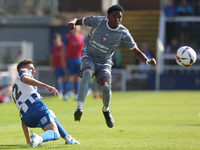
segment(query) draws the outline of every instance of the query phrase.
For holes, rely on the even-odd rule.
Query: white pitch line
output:
[[[16,126],[20,126],[20,123],[17,123],[13,124],[5,126],[1,126],[0,129],[0,130],[3,129]]]

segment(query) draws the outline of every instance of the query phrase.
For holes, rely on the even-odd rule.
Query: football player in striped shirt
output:
[[[49,110],[47,106],[41,101],[41,95],[37,92],[37,87],[42,87],[46,89],[48,91],[55,95],[59,94],[55,87],[53,87],[49,85],[34,79],[35,73],[36,73],[33,61],[30,59],[26,60],[23,60],[18,63],[17,68],[18,74],[13,84],[12,89],[12,95],[16,106],[19,111],[19,116],[20,114],[22,128],[27,142],[30,146],[31,147],[35,147],[39,145],[43,142],[46,142],[52,140],[56,140],[60,138],[61,137],[65,140],[65,144],[80,144],[79,142],[74,139],[69,135],[68,134],[59,122],[56,117],[53,111]],[[29,132],[29,128],[37,128],[35,127],[39,127],[43,129],[44,131],[45,132],[40,135],[36,135],[38,134],[34,133],[30,136]]]

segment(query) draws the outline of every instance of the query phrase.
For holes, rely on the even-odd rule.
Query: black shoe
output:
[[[81,109],[77,109],[74,114],[74,117],[75,121],[80,121],[82,114],[82,110]]]
[[[108,127],[111,128],[114,126],[114,120],[110,112],[111,111],[107,111],[105,112],[102,110],[103,113]]]

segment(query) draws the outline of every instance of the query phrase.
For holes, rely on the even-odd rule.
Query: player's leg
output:
[[[51,120],[51,122],[42,129],[45,131],[45,132],[40,135],[43,139],[43,142],[46,142],[52,140],[56,140],[60,138],[60,133],[59,132],[56,124],[55,121]]]
[[[89,83],[92,76],[92,71],[90,67],[86,67],[81,71],[83,72],[82,75],[82,79],[81,79],[78,91],[77,102],[77,108],[74,114],[74,117],[75,121],[80,121],[82,114],[82,110],[83,104],[85,100],[88,90]]]
[[[71,76],[68,74],[65,75],[65,80],[64,84],[65,88],[63,89],[65,89],[64,94],[64,100],[67,101],[68,101],[68,95],[71,89]]]
[[[54,73],[54,74],[56,81],[56,88],[58,91],[59,95],[57,96],[62,97],[62,80],[63,72],[61,67],[57,68],[55,68]]]
[[[31,141],[29,145],[31,146],[29,147],[36,147],[42,143],[43,142],[51,141],[52,140],[56,140],[60,138],[60,136],[57,126],[55,122],[51,116],[50,113],[47,114],[39,120],[38,126],[42,128],[44,131],[45,132],[40,135],[38,135],[34,133],[31,136]]]
[[[56,123],[55,124],[54,120],[47,107],[41,100],[39,100],[37,95],[36,94],[32,94],[27,101],[27,105],[35,100],[35,101],[31,106],[26,113],[26,114],[22,119],[23,122],[29,127],[41,127],[45,132],[40,135],[38,135],[34,133],[31,136],[30,148],[31,147],[35,147],[39,145],[43,142],[46,142],[52,140],[57,140],[60,136]]]
[[[69,135],[68,134],[64,128],[62,126],[56,117],[56,116],[52,110],[50,110],[50,113],[54,119],[54,120],[56,124],[61,137],[66,141],[65,144],[81,144],[79,142],[74,139]]]
[[[78,75],[76,75],[78,74],[74,75],[74,88],[75,100],[77,100],[78,92],[79,84],[80,80],[79,82],[80,79]]]
[[[111,88],[110,83],[109,85],[110,79],[108,77],[104,77],[98,80],[98,82],[100,87],[103,103],[104,105],[102,109],[106,122],[108,127],[111,128],[114,126],[114,120],[110,112],[109,108],[111,100],[112,92],[111,93]]]
[[[112,81],[110,81],[111,79],[107,77],[103,77],[99,79],[98,82],[101,92],[103,103],[104,104],[103,111],[108,111],[109,109],[110,104],[111,100],[112,93],[111,91],[111,87],[110,83]]]
[[[79,58],[73,60],[75,61],[74,64],[75,64],[74,69],[74,88],[75,100],[77,100],[78,88],[79,88],[80,78],[78,74],[79,74],[80,70],[81,59]]]
[[[65,80],[64,84],[65,88],[64,95],[64,100],[67,101],[68,101],[68,95],[71,90],[71,80],[73,73],[73,61],[72,63],[70,58],[67,58],[66,61],[67,65],[66,65]]]
[[[60,95],[58,95],[60,99],[61,97],[62,99],[62,78],[60,77],[56,79],[56,89],[58,90],[58,94]]]
[[[114,120],[110,112],[109,108],[111,100],[112,93],[111,88],[111,67],[104,66],[95,74],[97,75],[97,79],[101,92],[102,99],[103,101],[103,105],[104,105],[102,110],[108,127],[110,127],[110,128],[114,126]]]
[[[88,90],[88,86],[93,74],[95,66],[93,62],[93,61],[88,58],[84,57],[82,60],[81,65],[81,76],[82,76],[79,87],[78,92],[77,102],[77,106],[76,110],[74,114],[74,117],[75,121],[80,121],[82,114],[82,107],[86,97]]]

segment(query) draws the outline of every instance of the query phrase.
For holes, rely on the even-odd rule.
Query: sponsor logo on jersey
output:
[[[91,63],[87,61],[88,62],[84,62],[85,65],[89,65]]]
[[[101,40],[103,43],[107,42],[108,38],[105,36],[104,35],[101,39]]]

